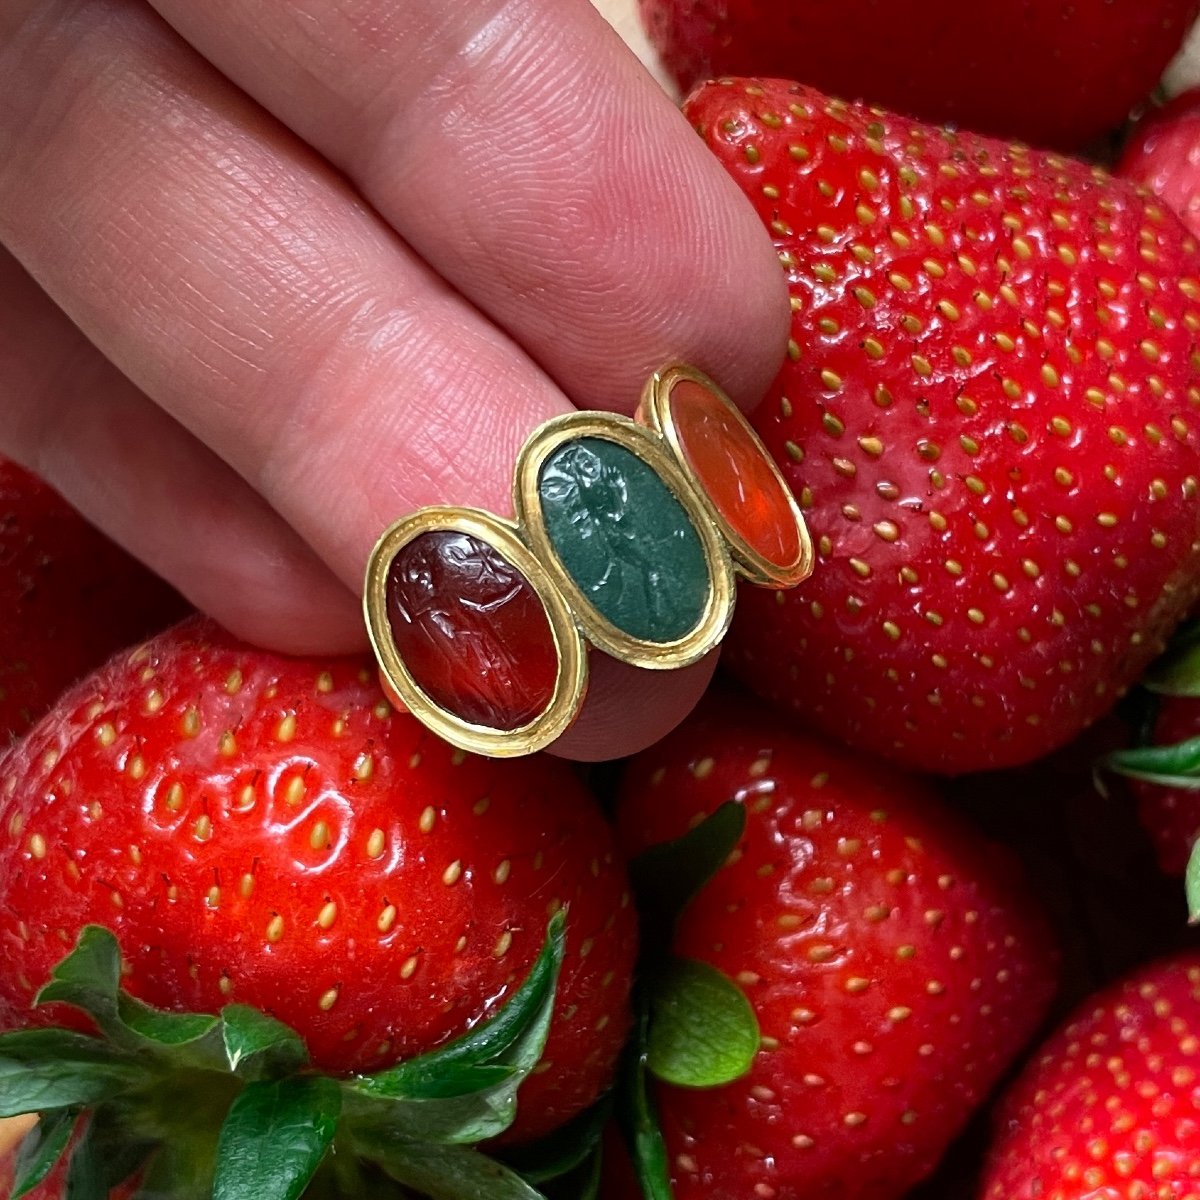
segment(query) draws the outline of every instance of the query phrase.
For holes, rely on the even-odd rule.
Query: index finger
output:
[[[761,222],[699,139],[690,136],[673,104],[586,0],[283,0],[265,6],[252,0],[151,0],[155,8],[213,63],[346,173],[383,217],[441,274],[519,342],[578,405],[631,410],[649,372],[680,358],[704,369],[743,402],[757,399],[780,363],[787,333],[787,301],[782,273]]]

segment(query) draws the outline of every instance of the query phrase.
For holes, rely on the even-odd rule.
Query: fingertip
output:
[[[688,165],[688,185],[694,193],[693,255],[683,282],[691,284],[686,310],[680,310],[676,320],[683,339],[683,356],[710,375],[747,412],[760,402],[785,361],[791,318],[787,279],[771,237],[752,205],[718,160],[690,128],[692,152]]]
[[[619,335],[620,354],[612,354],[613,339],[600,337],[581,347],[572,347],[574,361],[587,369],[574,375],[560,373],[544,350],[539,355],[578,404],[628,412],[636,400],[640,385],[652,372],[678,361],[703,369],[747,412],[759,403],[785,361],[791,318],[787,279],[770,234],[751,202],[673,102],[640,73],[615,75],[613,108],[625,121],[613,120],[594,150],[596,159],[616,158],[620,181],[597,189],[596,223],[621,230],[605,256],[609,280],[598,282],[596,293],[626,322]],[[591,318],[596,329],[614,320],[596,312]],[[618,293],[624,304],[610,303]]]
[[[668,671],[651,671],[623,664],[595,650],[591,655],[587,698],[576,722],[551,746],[549,753],[580,762],[598,762],[629,756],[657,742],[683,720],[704,695],[715,670],[720,653],[716,650],[691,667]]]

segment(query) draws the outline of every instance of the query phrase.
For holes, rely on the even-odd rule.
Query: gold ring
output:
[[[642,669],[671,669],[695,663],[720,643],[732,618],[737,575],[760,587],[791,588],[812,573],[814,551],[801,511],[774,461],[744,416],[713,381],[694,368],[675,364],[649,379],[634,419],[606,413],[577,412],[549,420],[533,431],[517,457],[513,486],[514,520],[468,507],[426,506],[396,521],[379,537],[368,563],[364,593],[365,618],[385,691],[441,737],[461,749],[496,757],[526,755],[550,745],[572,724],[585,699],[590,648]]]

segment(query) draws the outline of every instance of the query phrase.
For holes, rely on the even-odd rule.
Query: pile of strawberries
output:
[[[786,359],[754,422],[798,495],[818,551],[814,576],[791,593],[744,589],[716,688],[680,729],[624,765],[582,771],[546,755],[496,762],[456,752],[386,702],[365,659],[288,659],[238,643],[147,575],[20,467],[0,463],[0,1109],[11,1196],[567,1200],[1196,1200],[1200,1195],[1200,949],[1186,923],[1200,900],[1200,636],[1188,622],[1200,600],[1200,395],[1199,102],[1189,96],[1128,134],[1113,128],[1144,99],[1196,15],[1196,0],[991,0],[911,6],[843,0],[831,34],[829,8],[812,0],[641,0],[646,23],[681,86],[728,71],[782,71],[806,82],[724,76],[693,89],[683,111],[762,216],[789,282],[794,320]]]

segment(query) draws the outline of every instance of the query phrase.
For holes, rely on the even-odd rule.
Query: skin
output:
[[[17,1146],[20,1141],[36,1122],[36,1116],[19,1116],[0,1119],[0,1159],[7,1157]]]
[[[760,397],[781,358],[789,318],[782,274],[757,217],[666,96],[585,0],[173,0],[9,0],[0,11],[0,450],[43,475],[98,524],[238,635],[287,652],[331,652],[362,647],[359,582],[374,538],[397,516],[426,503],[476,504],[507,514],[514,454],[535,425],[574,406],[630,412],[650,371],[679,358],[706,369],[746,406]],[[652,674],[598,660],[585,714],[556,748],[581,759],[628,754],[674,725],[694,703],[714,665]]]

